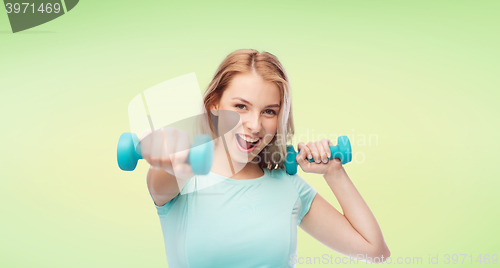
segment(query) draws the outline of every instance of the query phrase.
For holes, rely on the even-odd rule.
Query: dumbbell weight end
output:
[[[132,171],[136,168],[138,160],[142,158],[139,140],[135,133],[123,133],[120,137],[118,142],[117,151],[117,161],[120,168],[125,171]]]

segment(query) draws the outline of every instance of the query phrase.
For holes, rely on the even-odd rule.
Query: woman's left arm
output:
[[[357,258],[357,254],[362,254],[363,258],[368,257],[374,258],[377,257],[382,257],[386,258],[390,256],[390,251],[384,240],[381,230],[373,214],[347,174],[338,159],[331,160],[326,163],[311,163],[304,159],[307,154],[311,155],[316,159],[325,159],[327,156],[325,152],[321,147],[327,147],[332,143],[328,140],[324,140],[315,145],[308,143],[308,145],[300,144],[302,156],[297,156],[297,161],[304,171],[323,174],[324,178],[336,197],[344,213],[344,216],[318,193],[314,199],[308,212],[303,218],[299,226],[306,232],[319,241],[333,250],[345,255]]]

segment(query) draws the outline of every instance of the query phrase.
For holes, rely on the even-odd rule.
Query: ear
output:
[[[220,115],[218,113],[218,105],[212,105],[210,108],[210,112],[215,116],[216,116]]]

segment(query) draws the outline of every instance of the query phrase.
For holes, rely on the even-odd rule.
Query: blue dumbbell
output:
[[[351,145],[349,140],[347,136],[340,136],[337,141],[338,141],[336,146],[330,146],[331,155],[329,159],[339,158],[343,164],[349,163],[352,159],[352,154]],[[285,164],[286,172],[291,175],[297,174],[297,166],[296,157],[298,153],[295,151],[293,145],[289,145],[287,148],[287,154]],[[307,159],[311,162],[315,162],[314,159]]]
[[[208,135],[197,135],[190,149],[187,163],[190,163],[193,173],[197,175],[205,175],[209,173],[212,167],[214,147],[211,137]],[[143,159],[140,146],[139,139],[135,133],[124,133],[120,136],[117,148],[117,161],[120,168],[125,171],[133,171],[136,167],[138,160]]]

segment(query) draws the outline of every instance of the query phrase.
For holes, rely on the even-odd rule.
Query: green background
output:
[[[205,1],[81,1],[72,11],[57,19],[32,29],[12,34],[6,13],[0,11],[0,110],[2,150],[0,157],[0,267],[163,267],[167,265],[159,220],[146,186],[147,165],[143,161],[134,172],[120,171],[116,162],[116,144],[121,133],[129,130],[127,107],[130,100],[144,90],[163,81],[195,71],[202,91],[205,90],[218,65],[227,54],[242,47],[274,53],[284,65],[291,80],[293,108],[297,135],[349,135],[359,158],[346,166],[347,172],[378,220],[395,263],[398,257],[422,257],[425,265],[429,256],[439,255],[439,264],[444,265],[444,254],[472,254],[474,262],[480,254],[500,254],[498,195],[500,173],[498,167],[500,98],[499,65],[499,1],[357,1],[291,2],[244,1],[240,3]],[[298,257],[341,256],[299,229]],[[298,172],[340,211],[338,203],[322,176]],[[357,138],[371,134],[379,139],[365,144]],[[314,265],[298,264],[297,267],[331,267],[335,265]],[[476,267],[494,266],[473,262]]]

